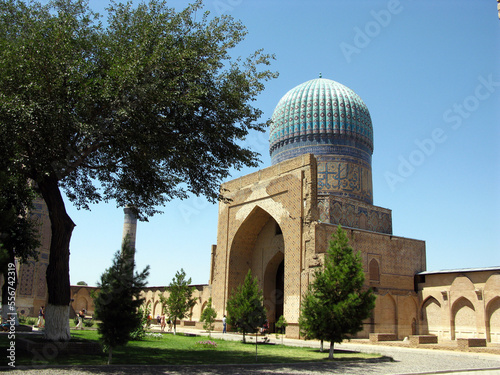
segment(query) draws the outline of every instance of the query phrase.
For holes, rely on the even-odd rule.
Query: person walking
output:
[[[160,326],[162,333],[165,329],[166,325],[166,318],[164,314],[161,317]]]
[[[227,325],[227,319],[225,314],[222,320],[223,326],[223,333],[226,333]]]
[[[76,327],[74,328],[78,329],[81,328],[79,329],[83,330],[83,319],[85,316],[85,309],[81,309],[83,310],[80,310],[77,316],[78,316],[78,323]]]
[[[44,306],[41,306],[39,310],[37,326],[39,328],[43,327],[44,315]]]

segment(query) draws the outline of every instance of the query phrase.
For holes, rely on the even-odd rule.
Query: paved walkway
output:
[[[372,360],[360,362],[340,362],[293,364],[278,364],[274,365],[264,364],[246,365],[160,366],[61,366],[48,368],[26,369],[18,369],[6,372],[39,375],[56,375],[67,374],[78,375],[101,374],[171,374],[175,375],[190,374],[204,374],[208,375],[231,374],[288,374],[297,375],[342,374],[365,375],[400,374],[433,374],[462,375],[466,374],[483,375],[500,375],[500,355],[451,351],[364,344],[357,342],[335,344],[335,350],[345,350],[372,353],[379,353],[386,357],[381,360]],[[289,339],[283,339],[286,345],[314,347],[319,347],[319,342]],[[241,340],[241,335],[233,334],[224,334],[217,332],[212,333],[212,337],[230,340]],[[206,335],[206,333],[193,329],[179,328],[178,332]],[[272,342],[276,341],[275,335],[268,336]]]

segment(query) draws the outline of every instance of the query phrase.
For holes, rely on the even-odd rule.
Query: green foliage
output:
[[[280,332],[283,336],[285,334],[286,328],[288,325],[288,323],[283,315],[282,314],[276,323],[275,322],[276,332],[276,338],[279,338]]]
[[[8,276],[9,271],[13,272],[13,268],[8,266],[10,263],[14,264],[16,258],[20,263],[25,263],[30,259],[38,260],[38,254],[37,248],[40,244],[38,229],[38,223],[34,217],[29,214],[29,210],[33,208],[33,202],[36,195],[30,184],[24,177],[13,170],[10,165],[11,160],[7,159],[7,152],[5,152],[0,159],[0,275],[3,275],[3,280],[14,280],[8,283],[4,282],[2,286],[2,304],[7,304],[9,287],[16,289],[18,277],[10,278]],[[4,151],[2,145],[0,145],[0,152]]]
[[[132,333],[142,326],[142,315],[139,309],[145,299],[140,297],[141,290],[146,286],[146,279],[149,273],[149,266],[139,274],[134,272],[133,248],[132,251],[125,240],[121,252],[116,253],[111,267],[104,272],[99,283],[100,291],[95,301],[95,310],[96,318],[101,321],[98,326],[98,332],[104,345],[109,351],[109,362],[111,362],[112,350],[114,347],[127,344],[131,337]]]
[[[258,166],[258,155],[242,142],[251,130],[264,131],[267,124],[259,122],[262,112],[251,104],[264,88],[263,82],[278,76],[266,69],[273,57],[258,50],[247,58],[232,59],[231,52],[244,38],[246,31],[242,24],[228,16],[213,17],[201,12],[202,4],[198,1],[179,12],[167,6],[166,0],[151,0],[135,4],[111,2],[107,10],[107,22],[103,23],[84,0],[56,0],[44,5],[40,2],[24,0],[0,0],[0,152],[23,181],[30,179],[36,183],[52,217],[51,257],[47,274],[49,304],[67,306],[70,300],[69,277],[69,244],[74,224],[67,215],[60,189],[65,192],[70,202],[81,208],[89,209],[90,205],[102,201],[115,200],[119,206],[133,205],[142,219],[159,211],[158,207],[175,198],[186,198],[190,192],[205,196],[213,202],[221,198],[219,187],[231,170]]]
[[[77,285],[82,286],[88,286],[88,284],[84,281],[79,281],[75,284]]]
[[[250,269],[246,276],[243,284],[239,286],[229,299],[227,303],[227,321],[230,326],[243,333],[243,341],[245,341],[245,334],[255,332],[266,322],[266,311],[263,302],[263,295],[262,291],[259,287],[257,278],[253,278]]]
[[[130,335],[130,339],[133,341],[139,341],[144,339],[146,335],[147,331],[147,329],[149,326],[149,316],[150,312],[148,307],[144,308],[141,307],[138,309],[138,313],[140,317],[140,324],[132,331]]]
[[[263,82],[276,77],[275,73],[260,68],[268,66],[274,57],[257,51],[246,59],[233,59],[230,53],[246,36],[246,28],[229,16],[213,17],[201,12],[202,4],[199,0],[178,13],[163,0],[151,0],[137,4],[112,2],[107,9],[108,17],[104,25],[83,0],[58,0],[45,5],[34,2],[1,0],[0,5],[0,121],[1,127],[0,140],[16,146],[15,164],[22,173],[42,184],[45,176],[55,176],[76,206],[88,208],[88,204],[115,198],[120,205],[132,204],[139,212],[149,215],[157,211],[155,207],[177,197],[185,197],[189,191],[204,195],[212,201],[219,199],[219,185],[232,168],[257,165],[257,153],[243,147],[241,142],[250,130],[264,131],[266,123],[258,123],[263,112],[251,106],[252,101],[264,88]]]
[[[363,286],[365,278],[362,263],[359,254],[354,254],[353,249],[349,246],[346,234],[339,225],[336,232],[332,235],[332,239],[324,261],[324,267],[315,272],[315,279],[309,286],[308,290],[303,299],[299,322],[301,330],[305,337],[328,341],[330,342],[330,358],[333,358],[333,345],[362,330],[362,321],[369,317],[375,304],[375,297],[371,289],[364,290]]]
[[[152,368],[142,368],[138,370],[138,366],[146,366],[171,364],[182,365],[204,365],[203,369],[198,372],[215,372],[215,370],[207,370],[207,366],[227,364],[250,364],[250,369],[246,372],[253,373],[255,362],[255,346],[231,340],[211,339],[218,345],[215,350],[206,350],[203,346],[195,344],[204,338],[179,335],[164,335],[163,339],[158,339],[152,335],[147,335],[143,341],[130,341],[128,345],[116,348],[113,354],[113,361],[115,365],[135,365],[135,372],[144,372]],[[83,365],[96,367],[105,364],[105,359],[102,353],[96,354],[85,353],[67,354],[60,351],[57,356],[52,355],[48,356],[43,355],[35,356],[30,352],[18,350],[16,354],[16,366],[48,366],[63,365],[76,366]],[[273,363],[277,364],[290,363],[308,363],[315,362],[324,365],[324,354],[307,347],[283,347],[276,345],[259,345],[259,363]],[[344,361],[350,361],[352,366],[358,367],[370,365],[364,361],[370,358],[381,358],[380,354],[367,354],[348,351],[337,354],[335,360]],[[82,330],[72,332],[72,341],[94,343],[98,341],[98,333],[94,330]],[[7,335],[0,335],[0,347],[9,348],[10,342]],[[30,337],[30,341],[41,342],[42,337]],[[192,367],[187,367],[183,373],[191,373],[195,372]],[[93,373],[106,373],[106,370],[101,367]]]
[[[36,324],[37,320],[36,318],[24,316],[25,315],[18,315],[18,319],[20,324],[31,326],[33,326]]]
[[[83,323],[85,327],[89,327],[89,328],[94,326],[94,320],[92,319],[85,319],[84,318]]]
[[[212,298],[210,297],[205,308],[202,313],[201,316],[200,320],[204,323],[203,328],[209,332],[209,338],[210,336],[210,332],[214,330],[214,323],[217,316],[217,314],[215,310],[212,306]]]
[[[166,291],[170,295],[166,298],[160,295],[160,299],[163,305],[167,310],[167,314],[173,322],[174,326],[174,335],[176,332],[176,320],[186,318],[192,307],[194,307],[196,303],[196,298],[192,296],[195,289],[189,286],[191,282],[191,278],[186,280],[186,272],[181,267],[181,270],[176,272],[176,274]]]

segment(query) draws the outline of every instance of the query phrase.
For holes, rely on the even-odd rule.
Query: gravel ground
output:
[[[382,359],[364,361],[294,364],[258,365],[231,365],[179,366],[64,366],[30,369],[18,368],[14,370],[0,369],[13,374],[53,375],[68,374],[77,375],[100,374],[203,374],[211,375],[224,374],[340,374],[365,375],[392,374],[455,374],[500,375],[500,355],[479,353],[457,352],[445,350],[436,350],[379,345],[370,345],[351,342],[334,346],[336,350],[348,350],[383,354]],[[318,347],[318,342],[285,339],[285,344]],[[226,334],[223,338],[237,340],[241,338],[237,335]],[[212,337],[221,337],[216,332]]]

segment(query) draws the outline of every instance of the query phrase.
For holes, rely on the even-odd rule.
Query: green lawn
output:
[[[197,342],[209,340],[207,337],[192,337],[181,335],[163,334],[161,338],[148,337],[142,341],[131,341],[127,346],[115,348],[113,352],[113,364],[167,365],[204,364],[237,364],[256,363],[256,349],[255,344],[244,344],[240,342],[217,339],[210,339],[217,344],[217,348],[205,348],[197,344]],[[328,352],[320,353],[318,349],[291,347],[279,345],[259,344],[257,363],[286,363],[320,361],[326,360]],[[92,355],[87,354],[69,355],[47,353],[36,358],[32,354],[16,351],[16,366],[43,364],[56,364],[87,365],[106,364],[108,354]],[[335,352],[335,360],[361,360],[380,357],[380,355],[348,352]],[[97,330],[72,331],[73,340],[85,340],[98,341]],[[0,347],[8,347],[8,341],[6,335],[0,335]],[[0,364],[5,365],[5,357]]]

